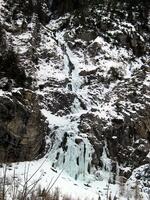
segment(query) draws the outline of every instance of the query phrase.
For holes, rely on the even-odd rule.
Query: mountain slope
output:
[[[148,195],[149,166],[150,158],[149,154],[150,142],[150,94],[149,41],[149,10],[147,1],[138,1],[133,3],[129,1],[99,1],[85,2],[80,5],[73,1],[66,1],[64,5],[58,1],[51,2],[31,1],[14,1],[1,2],[1,20],[0,44],[1,48],[0,65],[0,82],[1,116],[0,120],[1,126],[1,148],[3,152],[2,161],[13,161],[32,160],[46,153],[48,165],[55,169],[62,170],[74,179],[92,187],[103,200],[108,183],[113,196],[120,195],[124,198],[128,198],[126,192],[138,181],[138,186],[142,191],[141,195]],[[125,190],[124,194],[117,193],[118,183],[122,184],[122,176],[125,181]],[[6,115],[5,111],[8,105],[13,109]],[[130,197],[134,199],[134,192],[130,192]],[[18,126],[14,125],[19,120]],[[14,103],[11,107],[10,101]]]

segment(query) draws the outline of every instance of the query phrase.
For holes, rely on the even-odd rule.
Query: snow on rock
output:
[[[8,44],[13,47],[18,56],[20,65],[31,82],[28,89],[33,90],[39,99],[40,110],[48,126],[46,141],[47,152],[45,157],[36,161],[14,164],[8,173],[11,175],[14,168],[20,182],[23,183],[25,167],[29,166],[29,185],[40,178],[39,183],[43,188],[48,186],[49,183],[54,184],[54,188],[59,187],[62,193],[70,195],[74,198],[86,199],[104,199],[110,196],[117,197],[122,200],[128,198],[135,199],[136,176],[138,171],[139,183],[138,187],[142,190],[141,195],[146,198],[148,185],[141,187],[144,182],[142,173],[148,170],[149,148],[148,138],[149,128],[149,105],[150,101],[149,94],[149,68],[148,64],[149,56],[144,50],[147,48],[144,36],[139,33],[134,25],[116,17],[111,20],[110,12],[106,14],[106,9],[99,9],[98,7],[87,11],[90,17],[86,17],[85,24],[81,23],[80,18],[75,15],[65,14],[57,19],[52,18],[47,25],[42,24],[35,13],[32,16],[23,18],[22,15],[18,18],[6,23],[7,29],[5,32]],[[10,93],[20,95],[20,88],[12,86]],[[0,96],[5,96],[6,92],[0,88]],[[101,28],[98,23],[100,19]],[[1,6],[4,1],[0,1]],[[5,20],[2,16],[0,20]],[[137,168],[142,164],[142,168]],[[141,45],[145,44],[145,48]],[[125,180],[121,178],[125,176]]]

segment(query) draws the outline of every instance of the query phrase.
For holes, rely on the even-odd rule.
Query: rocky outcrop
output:
[[[60,15],[61,13],[61,15],[67,12],[70,12],[76,10],[80,10],[82,13],[82,10],[85,4],[86,3],[89,1],[85,0],[63,0],[65,1],[58,0],[54,0],[56,1],[52,1],[50,9],[54,12],[54,11],[58,14]]]
[[[35,13],[38,16],[39,20],[42,24],[44,24],[48,23],[50,19],[49,2],[48,0],[25,0],[27,1],[19,0],[13,0],[15,1],[9,0],[11,1],[6,1],[6,3],[4,6],[5,9],[3,11],[5,15],[7,12],[7,16],[6,19],[8,23],[12,23],[10,22],[15,21],[23,17],[24,21],[23,26],[26,26],[27,24],[27,23],[31,22],[32,17]],[[13,7],[13,10],[10,12],[9,12],[12,7]]]
[[[37,62],[36,56],[34,48],[38,46],[40,40],[36,38],[38,37],[37,30],[39,31],[38,22],[40,25],[40,21],[45,24],[46,19],[42,11],[40,1],[36,2],[37,1],[20,1],[17,0],[13,1],[6,1],[1,10],[7,22],[0,22],[0,91],[0,152],[1,150],[0,158],[0,162],[12,162],[28,160],[32,160],[40,157],[45,150],[45,135],[47,132],[45,122],[40,110],[38,95],[34,92],[34,88],[33,83],[35,80],[33,78],[34,68],[32,71],[31,69],[34,63],[38,63]],[[35,28],[33,31],[33,36],[30,42],[32,47],[27,50],[26,54],[21,54],[17,52],[16,48],[16,44],[14,44],[14,35],[24,33],[27,29],[27,25],[30,21],[35,13],[39,13],[39,15],[35,21]],[[21,23],[12,24],[18,20],[21,20]],[[15,9],[11,10],[12,6]]]
[[[107,141],[109,153],[109,157],[114,159],[112,160],[117,160],[119,164],[121,164],[126,167],[127,166],[131,166],[135,168],[150,162],[149,158],[145,157],[148,155],[149,151],[150,145],[147,139],[144,138],[144,134],[143,136],[139,135],[141,134],[138,129],[137,131],[135,127],[136,123],[140,123],[140,119],[138,119],[138,121],[133,123],[128,121],[128,123],[122,121],[116,120],[114,120],[113,125],[110,132],[108,129],[107,136]],[[146,131],[145,134],[147,134]]]
[[[0,99],[0,152],[1,150],[0,159],[1,162],[11,162],[18,161],[31,160],[35,159],[41,155],[45,148],[45,141],[44,139],[46,130],[43,128],[45,127],[44,123],[44,119],[41,115],[39,108],[38,101],[36,95],[32,91],[26,90],[23,90],[13,93],[13,96],[1,96]]]
[[[93,154],[92,164],[96,167],[103,167],[103,163],[101,159],[104,147],[106,149],[108,157],[120,165],[120,164],[125,167],[129,166],[134,169],[135,168],[150,162],[150,158],[147,157],[149,150],[150,146],[149,139],[149,128],[148,121],[146,118],[141,119],[139,118],[133,122],[131,120],[125,121],[121,119],[112,119],[112,125],[107,128],[103,128],[106,126],[106,122],[102,120],[91,113],[81,116],[79,128],[82,133],[86,133],[88,136],[88,138],[94,148],[95,152]],[[124,174],[124,176],[128,176],[128,174]],[[112,168],[113,168],[114,163],[113,161]],[[122,169],[120,173],[123,173]]]

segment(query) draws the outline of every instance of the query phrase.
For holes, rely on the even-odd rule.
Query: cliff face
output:
[[[11,162],[18,161],[31,160],[35,159],[43,152],[45,144],[44,137],[44,125],[41,114],[39,109],[38,102],[35,95],[32,91],[26,90],[21,90],[14,92],[11,96],[10,94],[6,95],[0,97],[0,130],[1,134],[0,135],[0,152],[1,150],[0,158],[1,162]]]
[[[95,179],[99,181],[106,178],[103,174],[105,172],[113,185],[119,176],[130,178],[133,171],[139,167],[143,166],[138,178],[142,181],[149,167],[150,158],[149,154],[150,144],[150,65],[149,61],[150,33],[150,14],[148,1],[81,1],[70,0],[60,1],[33,1],[9,0],[1,3],[0,35],[0,137],[1,161],[32,160],[45,150],[45,134],[49,136],[48,143],[49,149],[48,157],[54,168],[64,168],[69,175],[76,179],[88,180]],[[43,115],[49,126],[45,125]],[[144,188],[150,187],[146,182]]]
[[[26,28],[29,19],[30,22],[33,13],[35,9],[30,1],[7,1],[1,5],[0,38],[0,147],[1,151],[0,158],[1,162],[8,162],[17,161],[32,160],[38,158],[42,153],[45,149],[45,141],[46,129],[47,125],[45,125],[44,118],[41,114],[39,104],[39,100],[34,90],[33,81],[33,77],[27,72],[30,66],[32,70],[32,64],[30,60],[32,56],[32,46],[28,49],[28,53],[25,55],[17,51],[18,45],[14,43],[16,38],[18,39],[19,35],[22,35]],[[18,25],[14,23],[18,20],[23,16],[22,23]]]

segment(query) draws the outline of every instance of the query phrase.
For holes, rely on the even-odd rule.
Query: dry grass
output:
[[[57,187],[54,191],[53,188],[54,184],[55,184],[59,177],[62,172],[59,174],[58,175],[54,181],[55,182],[50,181],[47,188],[43,189],[41,188],[40,183],[41,177],[37,178],[39,179],[35,181],[31,184],[30,181],[38,171],[41,167],[41,166],[31,175],[29,177],[29,171],[30,165],[25,165],[24,174],[24,180],[20,180],[17,176],[15,170],[15,168],[12,176],[8,176],[8,165],[6,164],[1,165],[3,170],[3,171],[0,178],[0,200],[5,200],[9,199],[14,200],[60,200],[58,199],[67,200],[76,200],[66,195],[62,195],[58,188]]]
[[[56,188],[54,191],[55,192],[46,192],[46,190],[45,189],[41,190],[41,187],[37,187],[39,188],[35,191],[31,191],[30,195],[29,193],[27,197],[22,196],[22,193],[20,192],[17,197],[17,200],[59,200],[61,198],[63,200],[71,200],[72,198],[65,195],[62,196],[59,190],[59,189]]]
[[[29,193],[28,189],[26,194],[22,191],[18,191],[13,194],[12,192],[10,197],[10,194],[5,193],[5,196],[2,191],[0,194],[0,200],[5,200],[9,199],[16,200],[61,200],[59,199],[66,200],[76,200],[66,195],[62,195],[57,187],[52,193],[52,191],[48,191],[48,193],[45,189],[41,189],[40,185],[37,189],[35,189]]]

